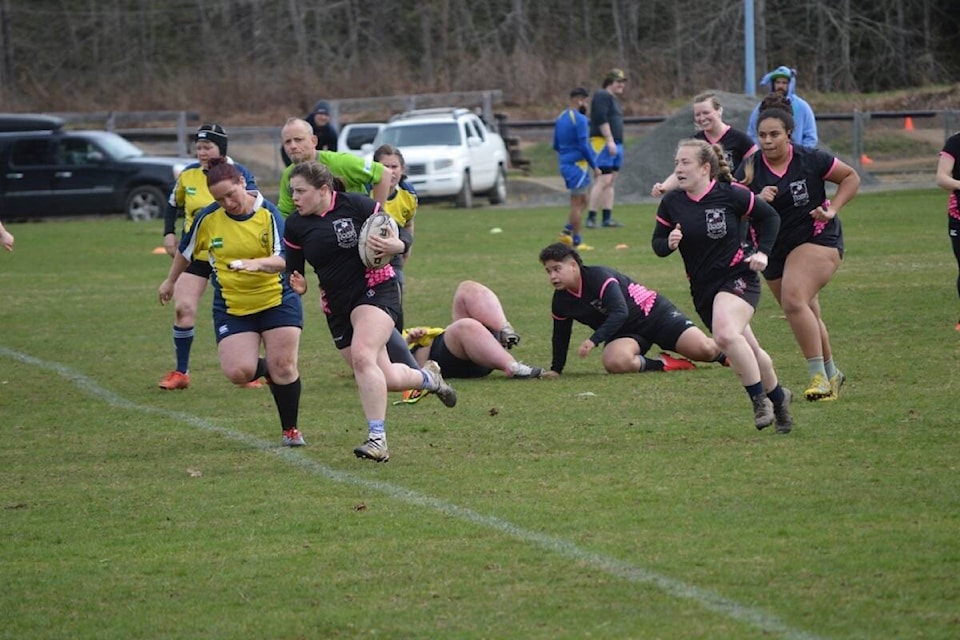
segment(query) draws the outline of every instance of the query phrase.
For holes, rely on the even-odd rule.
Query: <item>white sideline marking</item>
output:
[[[584,549],[566,540],[523,528],[508,521],[481,513],[389,483],[360,477],[347,472],[339,471],[304,456],[293,449],[281,447],[271,442],[215,424],[194,415],[137,404],[99,386],[94,380],[62,364],[49,362],[0,346],[0,354],[14,360],[53,372],[69,380],[86,393],[115,407],[171,418],[230,439],[266,453],[274,455],[295,466],[332,481],[376,491],[409,504],[426,507],[452,517],[500,532],[528,544],[553,552],[562,557],[590,565],[611,575],[634,583],[651,584],[668,595],[691,601],[708,610],[747,624],[762,631],[792,640],[818,640],[822,637],[789,626],[775,616],[759,609],[743,605],[715,593],[619,560],[614,557]]]

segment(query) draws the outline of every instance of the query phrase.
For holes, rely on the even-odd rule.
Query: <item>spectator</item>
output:
[[[317,149],[323,151],[338,151],[338,142],[339,132],[332,122],[329,103],[324,100],[319,100],[311,112],[305,116],[304,120],[310,124],[317,139]],[[285,148],[281,145],[281,153],[285,166],[293,163]]]
[[[554,126],[553,149],[558,154],[559,170],[570,196],[570,210],[568,220],[561,236],[561,241],[568,243],[579,251],[589,250],[593,248],[582,243],[581,228],[582,215],[586,206],[592,180],[591,173],[599,173],[595,160],[595,155],[589,141],[589,120],[586,116],[586,100],[589,94],[586,88],[578,87],[570,91],[568,107],[557,118]]]
[[[617,98],[623,94],[627,79],[623,70],[614,67],[605,77],[601,90],[594,94],[590,107],[591,133],[591,142],[596,153],[596,162],[601,174],[590,194],[587,228],[597,228],[596,214],[599,207],[602,211],[602,227],[619,227],[623,225],[611,217],[615,196],[615,182],[623,162],[623,113]]]
[[[818,146],[818,135],[815,115],[809,104],[796,93],[796,70],[785,66],[781,66],[767,74],[761,79],[761,85],[769,88],[770,92],[780,94],[790,100],[792,115],[795,126],[791,138],[794,144],[814,148]],[[761,105],[759,103],[753,110],[750,116],[747,133],[755,143],[759,143],[757,132],[758,117]]]

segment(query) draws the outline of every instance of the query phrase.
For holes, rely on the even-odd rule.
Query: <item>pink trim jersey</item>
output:
[[[951,177],[956,180],[960,180],[960,132],[948,138],[941,152],[941,155],[948,155],[954,159],[954,164]],[[948,217],[960,222],[960,191],[954,190],[950,192],[948,200]]]
[[[838,247],[842,254],[843,244],[840,220],[838,216],[827,222],[816,221],[809,215],[816,207],[829,204],[826,194],[826,177],[838,161],[833,155],[816,149],[791,145],[789,162],[783,173],[778,173],[768,165],[762,153],[756,153],[747,161],[754,166],[754,176],[748,187],[757,194],[766,186],[772,185],[777,187],[777,195],[771,203],[780,216],[780,231],[770,255],[772,260],[784,260],[795,247],[808,242],[825,246]],[[738,180],[744,176],[745,163],[735,173]]]

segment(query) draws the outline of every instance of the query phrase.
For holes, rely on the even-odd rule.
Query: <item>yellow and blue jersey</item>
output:
[[[242,216],[232,216],[215,202],[198,213],[191,228],[185,233],[180,245],[180,251],[186,259],[193,260],[198,253],[206,253],[213,270],[211,280],[214,287],[214,308],[236,316],[250,315],[280,305],[284,292],[290,287],[280,273],[235,271],[228,269],[232,261],[284,255],[282,238],[284,221],[276,207],[257,192],[253,212]]]
[[[396,188],[387,199],[383,208],[394,220],[400,228],[404,228],[414,217],[417,211],[418,203],[418,197],[413,186],[405,181],[401,180]]]

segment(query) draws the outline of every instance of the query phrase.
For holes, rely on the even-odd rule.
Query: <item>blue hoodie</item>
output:
[[[768,89],[768,93],[773,87],[773,77],[778,76],[786,76],[790,79],[787,94],[793,108],[794,128],[791,138],[794,144],[815,148],[818,144],[818,132],[814,113],[809,104],[795,93],[796,79],[796,71],[785,66],[781,66],[768,73],[761,79],[760,84]],[[757,128],[759,109],[759,103],[751,113],[748,125],[747,133],[758,145]]]

